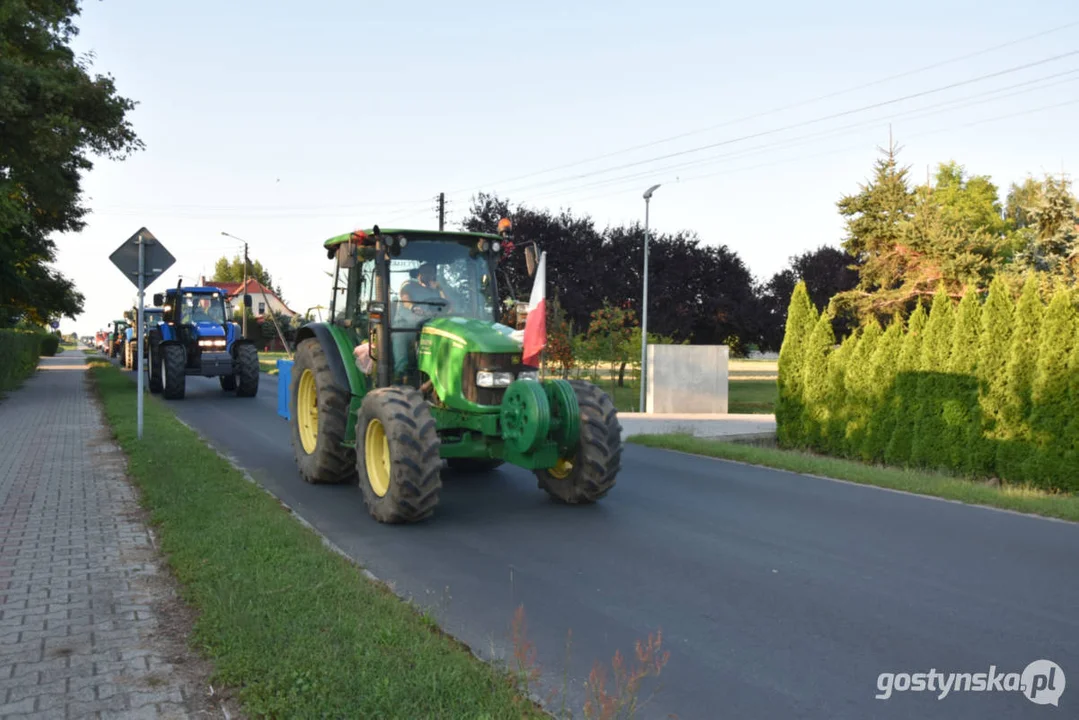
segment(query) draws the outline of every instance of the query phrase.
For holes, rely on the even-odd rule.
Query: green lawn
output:
[[[94,359],[92,372],[110,424],[129,461],[129,473],[141,490],[142,504],[148,508],[172,570],[183,586],[185,598],[199,613],[193,642],[216,665],[215,681],[236,689],[249,716],[292,718],[324,717],[493,718],[541,717],[535,707],[520,697],[508,675],[482,662],[438,630],[434,624],[381,585],[364,578],[357,567],[324,546],[319,537],[203,443],[156,396],[146,399],[143,440],[136,439],[134,383],[105,360]]]
[[[764,414],[772,414],[778,393],[776,380],[740,380],[730,377],[728,385],[728,413]],[[639,383],[628,383],[623,387],[618,387],[609,380],[600,379],[596,383],[610,395],[619,411],[626,412],[637,412],[639,407]]]
[[[777,380],[777,362],[773,360],[747,360],[735,359],[728,362],[728,412],[734,414],[772,414],[778,395]],[[601,367],[593,381],[611,396],[618,410],[622,412],[638,412],[640,407],[640,386],[637,376],[628,371],[623,386],[619,387],[616,381],[617,375],[608,367]],[[591,372],[586,371],[581,374],[582,379],[591,379]]]
[[[1071,495],[1053,495],[1037,489],[1021,486],[995,487],[944,474],[866,465],[859,462],[813,454],[698,438],[674,434],[668,435],[641,435],[628,438],[626,442],[760,465],[805,474],[816,475],[976,504],[1036,514],[1079,522],[1079,497]]]
[[[260,371],[270,374],[277,374],[277,359],[288,359],[288,354],[284,352],[259,352]]]

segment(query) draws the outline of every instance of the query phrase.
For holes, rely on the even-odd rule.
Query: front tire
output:
[[[258,391],[260,370],[257,349],[254,345],[245,343],[237,346],[235,363],[236,367],[236,392],[238,397],[255,397]]]
[[[371,391],[365,396],[356,429],[356,462],[361,490],[370,514],[379,522],[392,524],[418,522],[430,516],[438,502],[441,488],[441,472],[440,442],[429,406],[419,391],[410,387],[395,386]]]
[[[126,366],[130,369],[135,369],[138,359],[138,348],[137,341],[131,341],[127,344],[126,357]]]
[[[300,343],[294,358],[289,396],[290,431],[294,455],[301,475],[306,482],[313,484],[355,482],[356,472],[352,451],[343,445],[345,437],[350,400],[349,388],[340,388],[336,383],[324,349],[317,339],[311,338]]]
[[[621,428],[615,407],[609,395],[591,383],[582,381],[569,381],[575,392],[580,410],[580,439],[573,457],[560,459],[554,468],[535,471],[539,487],[558,501],[569,504],[584,504],[593,503],[605,496],[615,484],[622,453]]]
[[[163,395],[166,400],[184,399],[186,388],[186,354],[184,348],[179,345],[166,345],[162,348],[163,390]]]

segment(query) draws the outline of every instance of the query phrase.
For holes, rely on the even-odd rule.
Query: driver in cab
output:
[[[450,302],[437,281],[437,266],[431,262],[426,262],[410,273],[411,277],[400,287],[398,307],[394,323],[396,329],[417,328],[424,320],[445,313],[449,308]],[[395,374],[404,375],[413,369],[414,361],[413,355],[418,333],[412,332],[393,332],[392,339],[395,369]]]
[[[448,308],[449,302],[437,279],[437,270],[434,263],[426,262],[415,270],[415,275],[403,284],[399,292],[400,303],[403,313],[407,312],[412,317],[404,316],[399,319],[406,321],[408,325],[401,326],[414,326],[423,320],[445,312]]]
[[[184,321],[190,323],[211,323],[218,322],[215,316],[217,314],[211,312],[211,302],[209,298],[204,297],[199,299],[198,303],[188,311],[188,316]]]

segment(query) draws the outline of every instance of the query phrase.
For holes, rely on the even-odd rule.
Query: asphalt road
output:
[[[568,677],[579,689],[594,661],[609,661],[616,648],[632,655],[633,643],[660,627],[670,656],[657,692],[641,717],[718,718],[892,718],[1079,717],[1079,526],[748,466],[627,445],[618,484],[606,500],[592,507],[566,507],[550,503],[528,472],[508,468],[473,477],[445,472],[442,501],[430,523],[398,527],[380,525],[367,515],[357,487],[308,486],[296,474],[286,421],[276,414],[276,377],[263,374],[258,398],[245,400],[221,392],[216,379],[188,378],[187,399],[170,403],[175,411],[341,548],[401,593],[430,608],[444,627],[484,657],[505,654],[513,610],[523,603],[540,662],[553,682],[560,685],[567,658],[567,631],[572,631]],[[875,699],[880,672],[1022,672],[1029,662],[1044,658],[1058,663],[1069,682],[1058,707],[1034,704],[1018,692],[954,692],[942,699],[929,692],[896,692],[887,700]]]

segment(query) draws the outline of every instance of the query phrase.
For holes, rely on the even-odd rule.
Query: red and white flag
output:
[[[539,367],[540,361],[540,355],[546,344],[547,339],[546,326],[545,264],[546,253],[542,252],[536,269],[534,284],[532,288],[524,332],[522,360],[523,364],[534,367]]]

